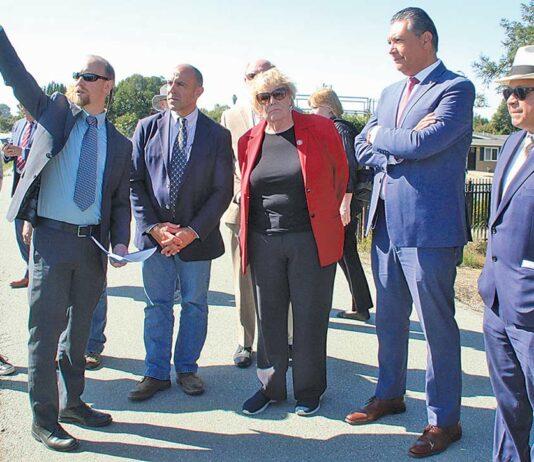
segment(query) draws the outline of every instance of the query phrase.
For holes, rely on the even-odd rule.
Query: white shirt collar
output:
[[[188,128],[196,124],[196,122],[198,118],[198,108],[195,108],[191,113],[184,117],[186,118]],[[176,124],[179,118],[182,118],[179,114],[171,110],[171,116],[173,120],[174,124]]]
[[[434,63],[427,67],[422,70],[414,76],[418,79],[419,83],[423,82],[441,63],[441,59],[437,59]]]

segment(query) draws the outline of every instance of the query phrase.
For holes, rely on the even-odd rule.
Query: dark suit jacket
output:
[[[224,253],[224,247],[219,228],[220,219],[230,202],[233,191],[233,164],[230,132],[199,111],[194,139],[177,200],[175,223],[184,227],[189,226],[196,231],[199,237],[179,253],[180,258],[185,261],[208,260],[216,258]],[[135,244],[140,249],[146,249],[158,245],[148,232],[156,223],[172,222],[172,212],[169,200],[169,135],[171,114],[168,110],[140,120],[133,137],[133,153],[131,179],[131,199],[133,211],[137,226]]]
[[[15,146],[20,146],[26,125],[28,122],[24,118],[16,121],[12,129],[12,134],[11,138],[12,142]],[[17,157],[5,157],[4,155],[4,160],[6,163],[13,162],[13,182],[12,187],[11,196],[13,196],[17,186],[20,179],[20,174],[17,170],[15,161]],[[27,147],[22,150],[22,157],[25,161],[27,159],[33,140],[36,128],[34,127],[31,132],[29,142]]]
[[[512,180],[502,199],[503,177],[513,159],[513,155],[527,133],[523,130],[509,136],[502,148],[494,174],[491,199],[491,209],[489,221],[489,234],[485,266],[479,279],[479,292],[487,308],[496,308],[495,303],[498,297],[499,316],[507,323],[534,328],[534,153],[531,152],[522,168]]]
[[[0,25],[0,69],[6,84],[12,87],[16,97],[38,123],[29,157],[8,211],[7,217],[9,221],[13,221],[15,217],[30,221],[33,225],[37,225],[37,204],[40,182],[40,173],[52,157],[59,154],[64,146],[75,123],[75,117],[82,109],[71,103],[62,93],[56,93],[50,97],[45,94],[31,75],[27,72]],[[129,168],[131,156],[131,142],[117,131],[111,123],[107,120],[107,156],[104,174],[101,216],[101,229],[99,239],[104,246],[129,243],[131,214],[129,200]]]
[[[373,222],[382,182],[387,181],[385,211],[388,230],[392,242],[399,247],[462,247],[467,241],[466,207],[464,190],[466,158],[472,138],[473,107],[475,92],[473,84],[465,78],[448,70],[441,62],[420,85],[409,101],[403,113],[398,128],[396,124],[397,109],[407,80],[398,82],[386,88],[381,95],[376,112],[355,140],[356,155],[358,162],[375,168],[374,186],[369,209],[367,233]],[[420,131],[413,130],[419,121],[430,112],[436,112],[438,122]],[[377,125],[381,127],[372,145],[366,142],[367,133]],[[397,159],[403,162],[390,164]]]
[[[338,133],[332,121],[320,116],[303,114],[293,111],[294,129],[297,142],[297,149],[302,171],[310,220],[321,267],[337,262],[343,255],[344,231],[340,216],[339,208],[347,187],[348,173],[347,159]],[[238,144],[238,157],[242,174],[241,191],[241,215],[239,236],[242,262],[242,268],[246,270],[248,263],[248,251],[247,247],[250,186],[250,175],[255,166],[263,144],[266,122],[262,121],[242,136]]]

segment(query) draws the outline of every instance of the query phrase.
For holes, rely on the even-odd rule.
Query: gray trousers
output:
[[[92,314],[102,292],[105,281],[106,262],[100,251],[90,238],[78,238],[76,235],[39,225],[34,229],[31,251],[29,301],[30,305],[29,324],[29,339],[28,388],[34,423],[53,431],[57,423],[59,409],[74,407],[82,403],[80,396],[84,389],[85,360],[84,355],[92,319]],[[59,374],[61,394],[58,389],[58,376],[54,365],[60,337],[64,331],[59,354]]]
[[[324,267],[320,266],[315,242],[312,232],[286,233],[271,236],[250,232],[249,237],[249,257],[256,302],[258,321],[258,376],[268,397],[279,402],[287,398],[286,375],[288,364],[288,342],[287,331],[289,306],[291,302],[293,317],[293,376],[294,396],[298,401],[315,399],[321,396],[326,389],[326,345],[329,316],[332,304],[333,285],[336,267],[335,263]]]

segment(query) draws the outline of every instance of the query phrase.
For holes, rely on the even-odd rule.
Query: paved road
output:
[[[405,452],[425,426],[424,374],[426,351],[421,327],[415,317],[411,326],[407,413],[388,417],[373,425],[352,427],[342,421],[346,413],[372,395],[377,376],[377,346],[374,317],[366,324],[335,318],[337,311],[349,307],[348,288],[340,270],[337,275],[328,342],[328,367],[329,387],[319,414],[307,419],[293,415],[294,400],[272,406],[254,419],[239,413],[243,401],[258,389],[254,368],[242,370],[233,366],[231,358],[236,345],[236,316],[231,284],[229,255],[225,255],[214,262],[209,298],[210,312],[208,337],[200,362],[200,372],[207,385],[207,393],[198,397],[186,396],[176,385],[145,403],[132,403],[125,397],[143,371],[144,350],[142,341],[143,309],[144,305],[139,266],[133,264],[121,269],[109,268],[109,314],[104,368],[87,373],[85,400],[113,414],[114,424],[106,429],[92,430],[66,425],[67,430],[83,441],[77,453],[65,454],[51,452],[33,440],[29,431],[31,419],[26,393],[27,379],[26,325],[28,310],[25,291],[9,289],[8,282],[22,274],[23,268],[16,250],[12,225],[4,221],[10,185],[9,177],[0,196],[0,324],[0,351],[17,364],[18,374],[0,379],[0,461],[95,461],[122,460],[161,461],[267,461],[271,460],[344,461],[352,460],[373,461],[409,460]],[[464,380],[462,421],[465,437],[445,453],[435,457],[434,461],[490,461],[494,406],[483,349],[480,314],[458,304],[458,320],[461,330]]]

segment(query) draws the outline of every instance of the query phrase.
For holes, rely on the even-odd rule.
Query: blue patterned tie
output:
[[[86,120],[88,127],[83,137],[77,174],[74,195],[74,201],[81,211],[85,211],[94,203],[96,195],[97,153],[97,119],[93,116],[88,116]]]
[[[180,189],[181,183],[187,162],[187,137],[186,118],[180,118],[178,124],[178,133],[173,146],[170,164],[170,189],[169,194],[172,211],[174,217],[179,190]]]

